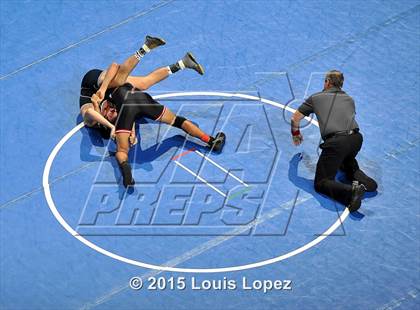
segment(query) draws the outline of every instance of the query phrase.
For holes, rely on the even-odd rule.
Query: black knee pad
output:
[[[187,119],[181,116],[177,116],[176,115],[175,120],[172,126],[182,129],[182,125]]]
[[[135,185],[135,182],[132,176],[131,168],[130,164],[126,161],[122,162],[124,163],[119,163],[119,165],[123,178],[123,183],[124,187],[132,186]]]

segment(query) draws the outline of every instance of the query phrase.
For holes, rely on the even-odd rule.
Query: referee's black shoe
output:
[[[132,186],[136,183],[135,182],[132,176],[130,164],[126,161],[120,164],[119,165],[123,178],[123,183],[124,187]]]
[[[361,201],[366,190],[366,188],[363,184],[359,184],[357,181],[353,181],[352,186],[352,195],[350,204],[348,206],[350,212],[354,212],[358,210],[359,209],[361,205]]]
[[[375,180],[368,176],[361,170],[359,168],[354,174],[353,179],[361,184],[363,184],[368,192],[372,192],[376,191],[378,186]]]
[[[218,132],[215,137],[208,145],[211,149],[213,151],[217,153],[220,153],[222,150],[224,146],[226,138],[225,134],[222,132]]]
[[[144,43],[150,50],[155,48],[159,46],[165,45],[167,43],[161,38],[148,36],[147,35]]]
[[[192,53],[188,52],[187,52],[185,56],[182,59],[182,61],[186,68],[189,68],[194,70],[200,74],[201,75],[205,74],[204,73],[204,69],[196,60]]]

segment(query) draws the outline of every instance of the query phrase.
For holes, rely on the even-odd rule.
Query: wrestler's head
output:
[[[113,107],[106,101],[105,101],[102,106],[101,114],[110,122],[114,124],[116,120],[118,115],[117,110]]]

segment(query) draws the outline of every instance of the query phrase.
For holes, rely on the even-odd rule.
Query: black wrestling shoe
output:
[[[201,75],[205,74],[204,73],[204,69],[196,60],[193,55],[189,52],[187,52],[185,56],[181,59],[186,68],[189,68],[194,70],[197,72]]]
[[[123,183],[124,187],[132,186],[136,183],[135,182],[132,176],[130,164],[126,161],[120,164],[119,165],[123,179]]]
[[[222,132],[218,132],[220,133],[217,133],[214,139],[211,143],[208,144],[209,147],[215,152],[220,153],[222,150],[224,146],[226,138],[225,134]]]
[[[155,48],[166,44],[166,43],[163,39],[156,37],[146,36],[144,44],[151,50]]]
[[[361,201],[366,190],[366,188],[363,184],[359,184],[357,181],[353,181],[352,186],[352,195],[350,204],[348,206],[350,212],[354,212],[358,210],[359,209],[361,205]]]

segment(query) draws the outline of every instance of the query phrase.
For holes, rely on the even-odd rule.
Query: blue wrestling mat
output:
[[[420,1],[191,1],[6,1],[1,1],[0,74],[1,101],[0,126],[1,177],[0,218],[0,309],[418,309],[420,305],[419,176],[420,108],[419,82],[420,66]],[[168,43],[146,55],[132,74],[144,76],[156,68],[174,63],[190,50],[207,70],[203,76],[184,69],[147,90],[157,101],[189,119],[210,135],[223,130],[228,138],[222,154],[212,153],[198,140],[173,127],[143,118],[136,123],[139,143],[129,151],[129,159],[137,185],[125,191],[115,157],[116,144],[83,125],[78,104],[81,79],[90,68],[106,69],[111,62],[121,63],[138,49],[147,34],[163,37]],[[326,70],[340,69],[345,75],[344,90],[354,98],[364,144],[357,158],[362,169],[379,183],[378,191],[366,194],[359,212],[350,213],[344,206],[314,191],[313,182],[319,152],[320,134],[316,119],[305,119],[302,124],[303,144],[295,148],[290,135],[290,117],[305,98],[322,89]]]

